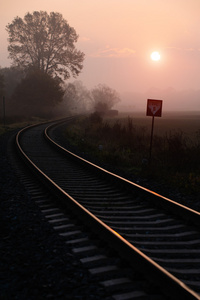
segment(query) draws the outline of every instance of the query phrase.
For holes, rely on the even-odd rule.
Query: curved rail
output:
[[[69,201],[68,204],[73,211],[83,220],[88,223],[91,229],[92,229],[107,241],[113,247],[135,268],[137,267],[140,272],[142,269],[146,277],[147,275],[152,282],[158,281],[163,290],[174,299],[177,299],[177,296],[186,299],[200,299],[200,296],[181,281],[167,271],[131,244],[111,228],[103,222],[79,203],[50,178],[33,162],[23,150],[20,143],[21,137],[25,131],[29,130],[33,125],[19,131],[16,137],[16,143],[19,151],[24,160],[43,182],[50,189],[66,203],[66,197]],[[109,172],[99,167],[97,169],[116,181],[122,181],[126,184],[128,189],[132,188],[139,189],[143,193],[148,193],[150,200],[157,202],[161,199],[171,203],[177,207],[177,204],[173,201],[164,197],[162,198],[157,194],[120,177]],[[196,212],[181,205],[178,205],[179,211],[181,215],[185,211],[184,215],[189,220],[199,224],[199,214]],[[48,138],[53,144],[64,152],[66,151],[75,157],[81,159],[60,146],[48,137]],[[90,163],[91,168],[97,168],[94,164]],[[50,128],[50,127],[44,131],[47,139],[47,132]],[[88,163],[87,161],[81,158],[82,163]],[[190,214],[194,214],[192,220]]]
[[[50,137],[48,133],[51,128],[55,126],[55,124],[51,124],[45,129],[44,133],[47,140],[58,149],[64,153],[66,153],[77,159],[87,166],[89,165],[93,170],[98,169],[98,171],[102,173],[103,176],[108,178],[108,180],[113,180],[120,186],[123,181],[123,185],[129,190],[137,190],[141,194],[145,196],[148,195],[149,202],[154,202],[158,206],[164,208],[172,213],[176,212],[180,217],[185,219],[188,223],[192,223],[200,227],[200,213],[192,209],[174,201],[159,194],[153,191],[148,189],[128,180],[109,171],[102,168],[71,152],[63,147],[57,143]]]

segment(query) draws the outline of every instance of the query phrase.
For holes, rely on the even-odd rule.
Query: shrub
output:
[[[99,112],[95,112],[91,114],[89,118],[90,122],[93,123],[97,124],[101,124],[103,120],[102,116]]]

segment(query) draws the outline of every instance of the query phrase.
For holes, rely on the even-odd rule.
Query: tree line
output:
[[[77,78],[83,68],[84,53],[76,49],[75,44],[78,40],[78,36],[74,28],[70,26],[63,18],[61,14],[52,12],[49,14],[43,11],[36,12],[26,14],[23,19],[18,17],[5,27],[9,36],[8,40],[9,44],[8,48],[9,56],[12,61],[12,66],[7,68],[0,68],[0,96],[6,98],[6,110],[8,115],[17,116],[24,118],[35,116],[42,117],[52,117],[59,114],[62,115],[71,112],[97,111],[102,115],[121,99],[116,91],[104,84],[100,84],[90,91],[81,82],[76,80],[70,83],[65,80],[72,78]]]

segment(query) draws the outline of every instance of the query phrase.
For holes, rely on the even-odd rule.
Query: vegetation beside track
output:
[[[25,127],[29,125],[37,123],[43,122],[47,121],[44,119],[35,117],[29,118],[25,118],[21,117],[17,118],[16,117],[14,118],[7,118],[6,123],[5,125],[0,125],[0,135],[1,135],[9,131],[10,131]]]
[[[122,118],[103,118],[95,113],[87,117],[80,117],[74,124],[68,125],[64,135],[69,141],[71,145],[76,147],[83,153],[93,157],[101,163],[110,165],[131,177],[138,177],[156,180],[160,182],[164,182],[173,188],[178,188],[181,193],[194,196],[199,198],[200,190],[200,129],[191,127],[191,134],[185,133],[176,125],[177,130],[172,130],[167,127],[163,128],[162,132],[154,134],[151,160],[149,159],[150,141],[150,130],[147,126],[142,124],[141,120],[127,116]],[[168,123],[172,122],[169,118]]]

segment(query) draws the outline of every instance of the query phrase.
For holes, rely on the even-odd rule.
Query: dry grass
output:
[[[101,162],[109,164],[127,173],[161,180],[180,188],[183,192],[199,194],[200,188],[200,113],[169,113],[160,118],[155,118],[153,144],[151,161],[149,160],[150,138],[152,118],[144,116],[139,113],[129,114],[121,114],[117,117],[113,118],[105,118],[100,122],[90,118],[81,118],[77,123],[72,125],[66,132],[67,137],[73,145],[78,147],[83,152],[93,156]]]

